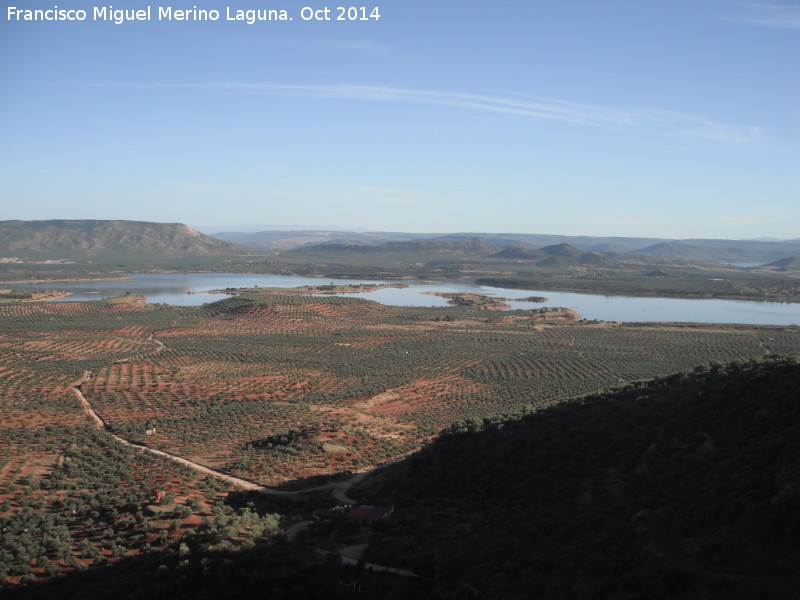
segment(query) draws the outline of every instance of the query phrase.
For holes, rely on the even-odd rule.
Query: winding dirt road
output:
[[[268,487],[212,469],[189,460],[185,458],[129,441],[111,432],[109,426],[95,411],[81,390],[82,383],[92,377],[91,372],[85,372],[82,378],[72,386],[72,390],[81,403],[85,411],[95,424],[98,429],[103,429],[117,441],[126,446],[143,450],[169,459],[211,476],[218,478],[247,491],[254,491],[261,494],[289,497],[320,491],[330,490],[335,498],[346,505],[358,503],[346,494],[352,487],[370,474],[397,461],[390,461],[356,474],[352,477],[344,481],[323,484],[299,490],[286,491]]]
[[[376,471],[400,460],[396,459],[359,473],[344,481],[325,484],[300,490],[286,491],[271,488],[214,470],[179,456],[131,442],[111,432],[109,426],[95,411],[81,390],[82,383],[92,377],[92,373],[87,371],[80,380],[73,384],[72,390],[81,403],[85,411],[97,428],[105,431],[118,442],[126,446],[143,450],[169,459],[203,473],[220,479],[247,491],[252,491],[262,494],[290,497],[313,492],[329,490],[338,501],[347,504],[356,504],[356,501],[348,497],[347,492],[356,484]],[[419,578],[418,575],[408,570],[369,563],[359,563],[359,558],[367,544],[345,548],[337,552],[343,564],[361,567],[365,569],[389,573],[405,577]],[[284,533],[291,542],[296,536],[308,527],[310,521],[302,521],[290,527]],[[318,550],[326,554],[329,552]]]

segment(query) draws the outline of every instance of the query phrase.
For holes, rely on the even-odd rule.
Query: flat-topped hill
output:
[[[144,222],[121,220],[58,220],[24,221],[0,221],[0,256],[13,256],[27,258],[77,258],[116,255],[129,257],[166,256],[214,256],[251,254],[260,252],[241,246],[209,237],[184,224]]]

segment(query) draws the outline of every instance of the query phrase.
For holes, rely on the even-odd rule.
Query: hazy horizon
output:
[[[484,234],[491,235],[546,235],[572,237],[583,237],[606,238],[620,237],[631,238],[654,238],[658,236],[642,236],[636,235],[618,236],[599,234],[564,234],[534,231],[435,231],[375,230],[361,228],[329,227],[317,225],[304,226],[279,225],[232,225],[228,227],[209,225],[209,226],[189,224],[193,228],[205,234],[212,235],[222,233],[292,232],[310,231],[329,232],[339,231],[344,232],[371,233],[399,233],[415,235],[453,235],[458,234],[467,235],[471,234],[480,235]],[[756,238],[658,238],[668,240],[695,239],[721,239],[737,241],[786,242],[800,241],[800,237],[790,238],[774,238],[758,237]]]

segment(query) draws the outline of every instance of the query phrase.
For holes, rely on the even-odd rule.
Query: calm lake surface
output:
[[[757,302],[736,300],[651,298],[589,294],[540,290],[515,290],[479,286],[468,280],[449,280],[433,284],[418,284],[410,280],[397,282],[410,284],[408,288],[387,288],[368,293],[346,294],[350,297],[362,297],[388,305],[409,306],[447,306],[446,300],[423,292],[481,292],[512,300],[540,295],[549,299],[544,303],[513,301],[509,303],[515,309],[525,309],[556,305],[572,309],[585,318],[612,321],[666,321],[768,324],[781,325],[800,324],[800,303]],[[92,300],[116,296],[129,292],[146,296],[149,302],[189,306],[212,302],[225,297],[204,293],[187,293],[234,287],[291,287],[326,284],[393,283],[385,280],[332,279],[293,276],[216,273],[161,273],[157,274],[130,274],[129,279],[21,284],[3,284],[5,288],[24,289],[45,288],[72,292],[61,301]]]

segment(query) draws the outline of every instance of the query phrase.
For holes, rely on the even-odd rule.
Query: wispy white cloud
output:
[[[612,129],[627,129],[727,142],[749,143],[757,141],[763,133],[758,127],[740,127],[685,113],[657,109],[629,110],[604,107],[562,100],[518,94],[481,94],[457,92],[395,88],[385,86],[339,85],[240,84],[236,83],[212,84],[221,88],[247,90],[253,93],[333,99],[346,99],[438,105],[480,112],[504,114],[519,117],[552,120]]]
[[[338,84],[326,85],[310,85],[263,83],[219,82],[198,84],[100,84],[81,87],[164,88],[204,89],[243,94],[377,102],[414,104],[454,108],[477,113],[505,115],[522,118],[549,120],[612,130],[625,130],[704,139],[721,142],[758,143],[764,132],[760,129],[752,126],[737,126],[681,112],[658,109],[624,109],[605,107],[563,100],[512,93],[476,93],[398,88],[386,86]]]
[[[635,124],[635,116],[629,112],[562,101],[516,95],[482,94],[397,88],[385,86],[355,85],[340,84],[334,85],[312,85],[219,83],[209,85],[214,87],[274,95],[332,99],[342,99],[439,105],[479,111],[557,120],[600,126]]]
[[[737,5],[742,11],[742,14],[730,17],[732,20],[762,26],[787,29],[800,29],[800,7],[777,4],[751,3],[744,3]]]

